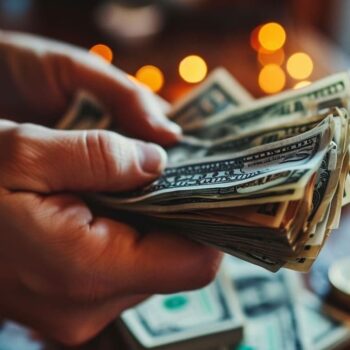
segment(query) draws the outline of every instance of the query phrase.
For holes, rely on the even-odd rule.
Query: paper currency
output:
[[[314,83],[304,89],[289,91],[273,96],[254,101],[225,70],[218,69],[205,82],[173,106],[170,117],[184,128],[184,137],[178,144],[168,149],[168,164],[163,174],[148,186],[125,193],[107,193],[89,196],[97,205],[145,216],[155,225],[176,229],[192,239],[215,247],[240,258],[274,271],[284,267],[300,271],[309,270],[333,229],[337,228],[342,206],[350,202],[349,157],[349,124],[348,109],[350,90],[350,81],[348,72],[336,74]],[[106,128],[113,130],[111,119],[96,100],[86,94],[80,96],[58,127],[65,128]],[[83,105],[90,105],[89,110],[99,110],[100,118],[93,118]]]
[[[169,295],[157,295],[152,297],[138,306],[123,313],[121,317],[120,326],[126,340],[132,349],[160,349],[204,350],[217,349],[223,346],[237,344],[242,340],[243,322],[242,313],[234,289],[230,286],[227,278],[220,273],[215,281],[208,286],[198,291],[186,292]]]
[[[240,108],[232,108],[216,114],[209,119],[200,120],[187,125],[186,133],[197,136],[202,139],[215,139],[230,135],[236,135],[247,130],[253,130],[259,125],[266,125],[277,120],[281,123],[289,122],[301,118],[305,118],[309,116],[314,116],[331,107],[348,107],[349,101],[350,82],[348,73],[339,73],[319,81],[303,89],[299,90],[288,91],[275,96],[263,98]]]
[[[32,331],[19,324],[15,323],[11,321],[4,321],[0,326],[0,350],[45,350],[46,346],[37,337]]]
[[[293,272],[281,271],[272,275],[252,265],[231,257],[225,257],[223,269],[230,277],[237,294],[246,319],[245,323],[244,338],[241,346],[230,350],[257,349],[258,350],[297,349],[325,350],[340,349],[348,349],[350,342],[350,329],[325,312],[321,300],[305,289],[299,275]]]
[[[78,130],[95,129],[105,129],[109,127],[111,123],[111,119],[109,115],[105,111],[103,107],[97,100],[94,96],[85,91],[80,91],[76,97],[71,107],[63,118],[59,122],[56,126],[56,128],[69,130],[70,129]]]
[[[253,100],[251,96],[227,71],[222,68],[218,68],[212,72],[205,82],[173,106],[170,115],[171,118],[185,129],[187,124],[204,122],[209,120],[217,113],[243,105]]]
[[[349,327],[333,318],[332,316],[325,312],[321,300],[309,292],[304,291],[299,299],[299,303],[301,304],[301,320],[308,330],[308,335],[311,340],[313,350],[344,350],[350,348],[350,331]]]
[[[276,274],[272,274],[268,272],[234,258],[227,256],[224,261],[224,270],[237,294],[244,315],[246,319],[244,333],[243,345],[248,348],[263,350],[304,350],[308,349],[313,350],[311,342],[307,335],[306,328],[304,329],[302,322],[301,306],[297,303],[297,293],[300,292],[301,283],[297,276],[291,272],[281,271]]]
[[[217,280],[226,281],[222,286],[226,291],[233,291],[237,308],[235,312],[239,319],[238,328],[243,327],[239,336],[232,330],[231,342],[241,342],[237,347],[229,344],[218,346],[218,337],[208,331],[208,325],[212,322],[217,322],[222,307],[212,301],[219,300],[212,296],[214,290],[207,287],[197,291],[154,297],[140,306],[127,311],[118,324],[132,349],[156,348],[163,349],[198,349],[243,350],[247,349],[266,350],[282,349],[291,350],[319,350],[346,349],[350,342],[350,330],[342,323],[336,320],[324,311],[322,302],[304,287],[300,275],[294,272],[284,271],[272,274],[257,267],[226,255]],[[157,341],[170,334],[174,337],[159,348]],[[194,337],[196,327],[203,330],[195,342]],[[190,335],[187,342],[183,342],[179,339],[186,333]],[[152,342],[151,346],[147,347],[146,342]],[[209,287],[212,288],[216,282]]]
[[[182,198],[184,199],[190,190],[190,202],[195,195],[201,197],[223,195],[222,199],[242,194],[243,197],[259,190],[265,191],[270,186],[268,179],[275,175],[274,180],[278,178],[278,174],[295,171],[303,175],[285,178],[278,185],[288,189],[301,187],[298,181],[305,183],[309,180],[313,170],[317,169],[329,148],[333,135],[331,117],[326,120],[311,130],[296,136],[284,140],[239,152],[232,152],[228,155],[207,157],[202,160],[192,160],[180,163],[174,167],[168,166],[163,175],[151,185],[136,192],[127,194],[127,198],[118,200],[118,195],[113,195],[113,203],[133,203],[148,200],[147,205],[150,205],[150,198],[155,200],[167,193],[166,200],[174,191],[178,195],[183,192]],[[197,207],[194,203],[190,208],[204,207],[202,202]],[[240,192],[237,187],[244,184],[245,189]],[[186,208],[183,200],[181,200],[181,208]],[[272,189],[276,190],[275,182]],[[261,184],[257,183],[261,179]],[[255,187],[260,185],[259,189]]]

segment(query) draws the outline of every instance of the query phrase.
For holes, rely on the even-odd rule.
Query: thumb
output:
[[[112,132],[100,130],[84,131],[66,131],[54,130],[30,124],[16,125],[2,130],[0,125],[0,167],[2,171],[0,175],[0,184],[4,187],[11,190],[27,190],[46,193],[66,190],[75,191],[122,191],[132,189],[143,185],[151,181],[160,175],[166,164],[166,153],[160,146],[153,144],[131,139]]]

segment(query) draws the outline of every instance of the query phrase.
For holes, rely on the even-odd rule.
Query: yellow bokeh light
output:
[[[299,89],[307,86],[311,84],[311,81],[303,80],[305,81],[301,81],[295,84],[293,88],[294,89]]]
[[[261,69],[258,80],[260,88],[266,93],[271,94],[276,93],[280,91],[285,87],[286,81],[286,76],[284,72],[281,67],[275,64],[268,64]]]
[[[101,44],[96,44],[90,48],[89,52],[103,58],[103,59],[109,63],[111,63],[113,59],[113,51],[107,45]]]
[[[180,62],[179,67],[179,73],[183,80],[190,83],[197,83],[201,81],[206,77],[208,69],[207,70],[207,65],[203,58],[199,56],[195,55],[191,55],[186,57]]]
[[[312,74],[314,66],[311,57],[305,53],[301,52],[299,52],[290,56],[290,57],[287,62],[287,70],[290,76],[295,79],[301,80],[306,79]]]
[[[285,58],[285,54],[283,49],[279,49],[279,50],[273,52],[269,52],[265,50],[259,50],[258,55],[258,60],[261,65],[274,64],[276,64],[280,66],[284,63]]]
[[[286,33],[283,27],[279,24],[274,22],[270,22],[262,26],[259,31],[258,38],[260,45],[265,49],[269,51],[275,51],[281,48],[282,48],[285,43],[286,39]]]
[[[161,70],[157,67],[151,65],[147,65],[142,67],[136,72],[136,79],[140,82],[147,86],[154,92],[158,92],[163,87],[164,83],[164,76]]]

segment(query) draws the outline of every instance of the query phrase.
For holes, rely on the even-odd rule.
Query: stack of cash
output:
[[[200,290],[169,295],[156,295],[134,308],[130,309],[123,313],[121,319],[118,323],[124,337],[131,349],[138,349],[177,350],[218,350],[226,346],[236,347],[243,337],[243,316],[237,294],[230,281],[222,271],[213,283]]]
[[[196,291],[179,293],[165,296],[157,295],[137,306],[124,312],[118,324],[130,349],[146,349],[169,350],[173,349],[230,350],[245,350],[249,349],[270,350],[315,350],[346,349],[350,342],[350,330],[344,324],[337,321],[323,310],[322,301],[304,289],[300,276],[294,272],[283,270],[275,274],[226,255],[216,280],[207,287]],[[228,303],[233,306],[227,308]]]
[[[168,164],[162,176],[146,187],[127,193],[107,193],[96,196],[95,200],[101,205],[117,210],[122,210],[145,215],[158,225],[169,226],[193,239],[275,272],[283,267],[301,271],[309,270],[332,230],[338,226],[341,207],[350,201],[349,154],[349,128],[348,105],[350,93],[350,78],[348,72],[340,73],[314,83],[303,89],[284,92],[278,95],[255,100],[222,68],[212,73],[206,81],[174,105],[169,117],[180,125],[184,132],[184,137],[178,144],[168,150]],[[94,99],[85,94],[80,96],[71,110],[57,127],[66,129],[113,128],[109,118]]]

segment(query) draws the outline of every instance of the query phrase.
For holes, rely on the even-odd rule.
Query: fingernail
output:
[[[158,174],[163,171],[166,165],[167,161],[167,155],[164,149],[159,146],[155,144],[150,143],[138,142],[137,144],[139,163],[144,172],[155,174]]]

